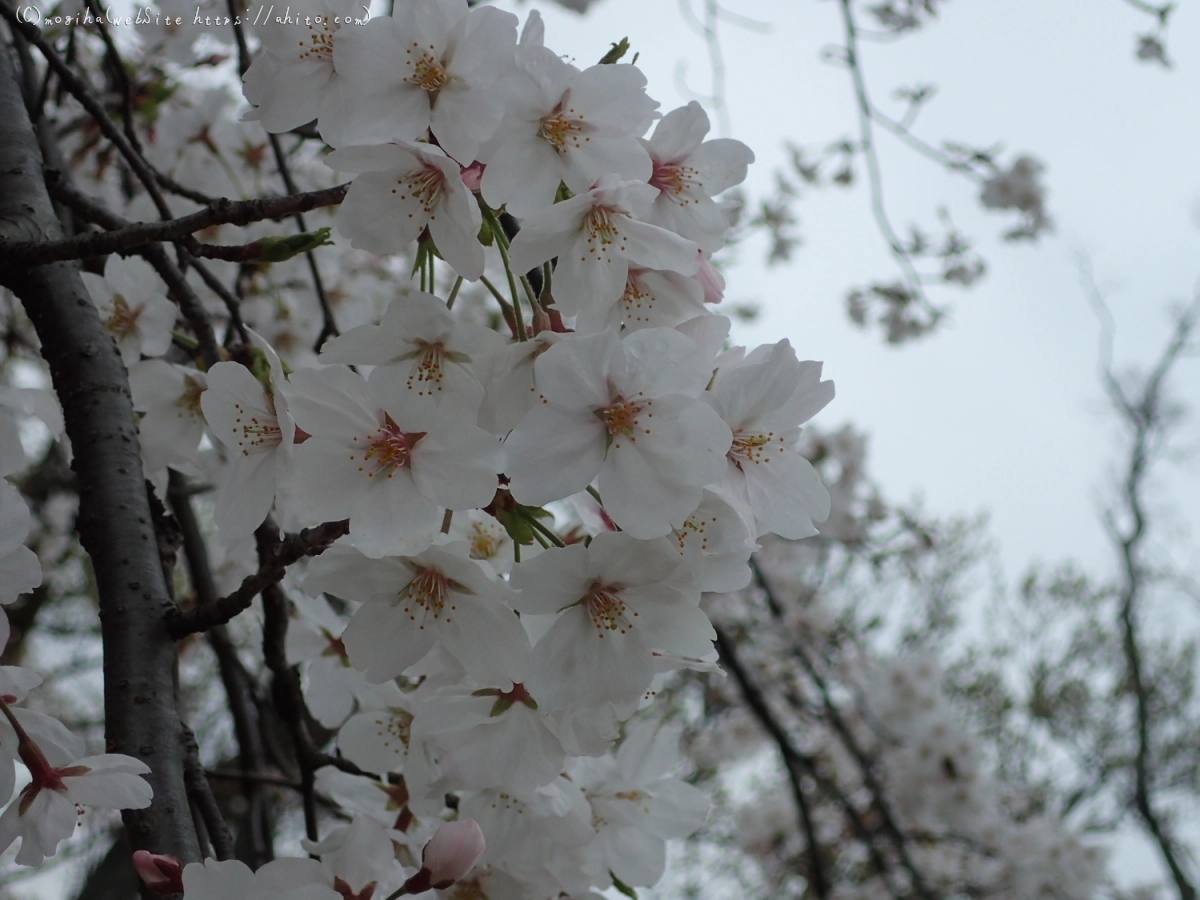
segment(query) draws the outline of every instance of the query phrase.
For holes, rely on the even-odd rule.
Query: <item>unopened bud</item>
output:
[[[431,888],[442,890],[448,888],[471,871],[482,855],[486,846],[484,836],[478,824],[472,819],[460,819],[441,826],[423,849],[421,870],[404,885],[407,893],[421,893]]]
[[[169,855],[155,854],[145,850],[138,850],[133,853],[134,868],[144,884],[152,891],[163,896],[184,892],[182,878],[183,864],[176,858]]]
[[[476,161],[465,167],[462,167],[461,172],[462,181],[467,188],[473,192],[480,191],[481,180],[485,167],[483,163]]]

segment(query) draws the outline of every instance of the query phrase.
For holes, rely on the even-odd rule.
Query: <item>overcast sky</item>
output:
[[[1121,445],[1097,382],[1098,325],[1081,288],[1076,254],[1087,252],[1117,320],[1116,360],[1150,363],[1167,338],[1166,304],[1191,298],[1200,285],[1200,3],[1180,3],[1169,30],[1170,71],[1134,60],[1135,37],[1151,23],[1123,0],[952,0],[931,27],[892,44],[865,44],[860,52],[874,102],[900,111],[890,94],[898,86],[933,82],[940,90],[914,130],[935,145],[948,138],[983,146],[1004,143],[1004,162],[1025,151],[1044,161],[1055,233],[1034,246],[1000,241],[1012,219],[980,209],[974,185],[951,176],[882,135],[880,139],[887,204],[897,227],[914,220],[933,230],[943,203],[991,265],[987,279],[968,292],[936,295],[955,307],[950,325],[923,342],[896,349],[848,324],[841,301],[848,286],[894,277],[895,270],[870,216],[865,190],[811,193],[799,206],[804,243],[790,264],[767,269],[760,247],[743,247],[728,278],[730,299],[761,302],[763,314],[754,326],[738,326],[739,341],[754,344],[789,337],[802,357],[824,360],[838,396],[817,421],[826,428],[850,421],[871,433],[870,469],[890,499],[924,496],[928,510],[941,514],[988,511],[1010,585],[1030,561],[1074,558],[1094,571],[1112,566],[1097,514],[1106,476]],[[770,192],[775,169],[786,166],[784,140],[812,146],[855,135],[853,96],[847,72],[820,62],[821,48],[841,40],[839,5],[828,0],[725,0],[730,9],[770,25],[768,34],[721,26],[731,132],[758,154],[748,185],[752,196]],[[548,45],[589,65],[615,40],[628,36],[664,112],[692,98],[677,87],[683,65],[694,91],[708,92],[708,61],[703,41],[684,25],[677,0],[598,0],[585,18],[541,2],[497,4],[521,13],[535,6],[545,12]],[[1157,521],[1182,559],[1196,559],[1200,503],[1200,455],[1163,468],[1152,496]],[[1156,856],[1137,840],[1118,840],[1111,868],[1121,881],[1157,869]],[[1178,398],[1200,398],[1200,358],[1182,363],[1174,383]],[[1183,424],[1178,445],[1200,449],[1200,414]]]

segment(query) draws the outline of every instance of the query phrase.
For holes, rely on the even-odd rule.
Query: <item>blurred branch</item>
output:
[[[1191,348],[1190,343],[1200,315],[1200,294],[1176,319],[1171,338],[1150,373],[1133,384],[1122,384],[1112,366],[1112,317],[1087,265],[1083,264],[1081,270],[1090,302],[1101,319],[1101,376],[1109,402],[1130,432],[1128,455],[1120,485],[1119,508],[1109,507],[1104,514],[1104,526],[1118,553],[1120,563],[1119,616],[1126,674],[1136,711],[1136,751],[1133,763],[1135,809],[1159,850],[1181,900],[1195,900],[1198,892],[1184,869],[1184,856],[1156,803],[1154,779],[1154,722],[1152,718],[1152,687],[1147,680],[1139,627],[1139,614],[1150,579],[1142,554],[1147,528],[1144,492],[1151,465],[1178,419],[1166,395],[1166,382],[1176,362]]]

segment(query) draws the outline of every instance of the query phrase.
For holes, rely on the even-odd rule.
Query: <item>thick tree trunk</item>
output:
[[[176,650],[166,627],[167,593],[142,472],[137,429],[125,367],[87,294],[75,263],[63,262],[41,266],[4,268],[0,259],[0,282],[19,298],[36,329],[64,413],[79,489],[78,532],[91,559],[98,588],[104,652],[105,711],[108,751],[131,755],[150,765],[154,800],[148,809],[124,813],[132,848],[172,854],[186,862],[201,858],[185,789],[183,728],[176,703]],[[42,158],[34,129],[27,114],[8,45],[0,45],[0,238],[12,240],[59,240],[64,235],[45,188]]]

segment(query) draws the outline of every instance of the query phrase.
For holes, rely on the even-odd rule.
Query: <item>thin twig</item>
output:
[[[304,557],[322,554],[337,539],[349,533],[349,520],[341,520],[308,528],[279,541],[277,529],[269,521],[259,528],[258,534],[260,541],[265,540],[271,551],[263,554],[258,571],[244,579],[242,583],[234,592],[211,603],[171,615],[168,625],[172,636],[178,639],[230,621],[250,606],[254,599],[267,588],[278,583],[284,577],[287,567]]]

